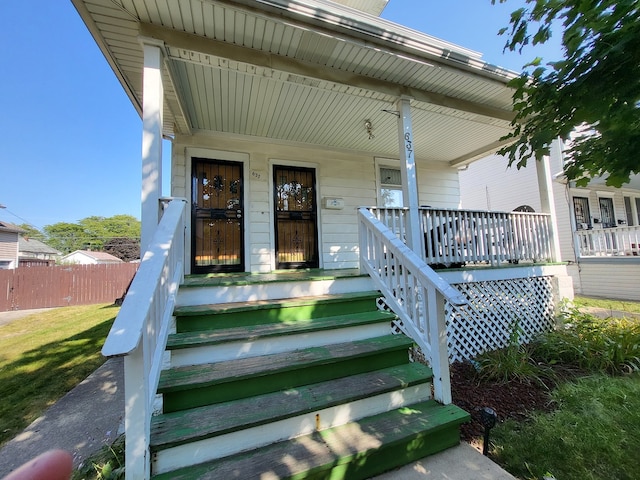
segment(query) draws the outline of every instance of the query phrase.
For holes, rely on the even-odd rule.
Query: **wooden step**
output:
[[[426,456],[443,450],[459,443],[458,426],[469,419],[469,415],[454,405],[443,406],[431,400],[404,407],[325,430],[269,445],[240,454],[157,475],[155,479],[241,479],[246,480],[266,478],[273,479],[347,479],[352,480],[365,479]]]
[[[214,330],[178,333],[169,336],[167,344],[167,350],[175,350],[207,345],[218,345],[223,343],[235,341],[252,342],[268,337],[292,335],[334,329],[338,329],[381,322],[389,323],[398,317],[393,313],[379,310],[371,312],[362,312],[331,317],[304,319],[293,322],[261,324]]]
[[[279,353],[293,350],[342,343],[346,338],[352,341],[386,335],[392,332],[391,323],[396,317],[393,313],[376,310],[372,312],[365,312],[285,323],[270,323],[261,325],[172,334],[168,337],[167,350],[171,350],[171,366],[176,367],[226,361],[234,359]]]
[[[157,392],[163,394],[163,409],[165,413],[243,398],[256,395],[366,372],[402,364],[408,362],[408,350],[413,344],[412,340],[403,335],[389,335],[374,338],[256,357],[244,358],[223,362],[174,368],[162,372]]]
[[[213,329],[257,325],[268,323],[283,323],[369,311],[377,310],[376,300],[380,297],[380,293],[375,291],[366,292],[350,293],[293,298],[288,299],[202,305],[177,307],[174,311],[177,333],[200,331]]]
[[[161,469],[165,470],[169,464],[173,469],[184,456],[186,449],[176,447],[188,445],[191,450],[201,452],[200,461],[217,458],[312,432],[317,428],[330,428],[353,420],[387,411],[391,408],[428,400],[431,396],[430,388],[431,370],[422,364],[412,363],[329,381],[234,401],[156,416],[152,418],[151,433],[151,449]],[[241,441],[234,443],[228,434],[242,431]]]

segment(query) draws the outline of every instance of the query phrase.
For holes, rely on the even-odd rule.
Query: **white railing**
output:
[[[602,228],[586,230],[579,230],[575,233],[576,237],[576,244],[580,257],[622,256],[640,256],[640,226],[628,227],[620,227]]]
[[[451,403],[451,395],[445,313],[445,301],[457,306],[464,306],[467,302],[464,296],[432,270],[423,260],[398,239],[396,233],[381,222],[367,208],[359,208],[358,215],[361,266],[371,277],[384,296],[385,301],[401,321],[400,326],[404,333],[413,339],[420,348],[433,371],[434,398],[445,404]]]
[[[520,212],[498,212],[444,209],[420,207],[421,252],[427,264],[435,266],[460,266],[464,264],[488,264],[495,266],[505,262],[516,263],[523,261],[544,261],[553,259],[551,240],[551,218],[549,214],[524,213]],[[406,238],[406,226],[408,219],[408,210],[404,208],[370,208],[371,212],[397,235],[401,239]]]
[[[150,474],[149,439],[150,421],[165,348],[177,290],[184,277],[183,264],[184,260],[186,200],[175,199],[169,202],[165,201],[163,215],[135,276],[103,347],[102,352],[106,357],[124,356],[125,394],[126,479],[148,479]]]

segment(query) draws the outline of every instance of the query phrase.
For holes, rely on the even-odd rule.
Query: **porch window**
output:
[[[635,223],[633,214],[632,207],[631,197],[624,197],[624,201],[625,211],[627,223],[628,226],[634,226]],[[638,200],[637,198],[636,201]]]
[[[607,228],[611,228],[616,226],[615,214],[614,213],[613,199],[608,197],[600,197],[599,200],[602,227]]]
[[[592,228],[590,211],[589,208],[588,198],[584,197],[573,197],[574,211],[577,229],[580,230],[584,230]]]
[[[636,209],[637,221],[638,225],[640,225],[640,197],[636,197],[635,200]]]
[[[403,207],[403,196],[401,174],[400,169],[388,167],[380,167],[380,183],[381,187],[380,192],[380,206],[388,208],[398,208]]]

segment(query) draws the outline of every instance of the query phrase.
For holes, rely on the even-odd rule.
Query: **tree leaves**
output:
[[[49,245],[66,254],[76,250],[84,250],[89,249],[98,251],[103,250],[106,244],[115,239],[121,239],[113,243],[113,248],[118,251],[122,250],[122,238],[127,238],[127,243],[137,250],[139,259],[140,222],[135,217],[128,215],[116,215],[111,217],[92,216],[81,220],[77,223],[60,222],[45,226],[43,230],[45,237],[44,241]],[[133,254],[130,249],[124,255],[129,257]]]
[[[510,86],[515,89],[513,97],[516,115],[512,124],[513,132],[503,138],[514,142],[499,151],[509,158],[509,164],[526,165],[528,158],[548,155],[551,142],[558,137],[570,144],[565,172],[570,179],[586,184],[589,177],[604,176],[608,185],[619,186],[629,181],[630,174],[640,173],[640,53],[640,7],[638,1],[590,0],[526,0],[527,6],[514,11],[511,17],[511,29],[502,29],[501,33],[509,32],[510,37],[505,44],[505,49],[518,50],[529,44],[543,43],[550,38],[552,22],[561,22],[564,58],[544,64],[542,59],[537,58],[525,65],[523,74],[510,82]]]

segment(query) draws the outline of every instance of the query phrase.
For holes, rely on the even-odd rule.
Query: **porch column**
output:
[[[159,221],[159,200],[161,196],[162,180],[162,148],[163,114],[162,52],[164,42],[142,37],[141,42],[143,47],[144,57],[142,118],[143,122],[142,145],[142,180],[141,203],[141,256],[147,250]]]
[[[550,236],[552,261],[557,262],[561,260],[560,246],[558,232],[557,216],[554,195],[552,185],[552,179],[550,165],[550,160],[547,155],[535,162],[538,180],[539,193],[541,202],[541,206],[543,213],[547,213],[551,215]],[[560,148],[556,141],[551,146],[552,150],[555,148]]]
[[[397,109],[399,113],[398,125],[400,152],[401,174],[403,189],[403,198],[404,206],[409,208],[408,221],[406,227],[406,242],[408,246],[421,257],[421,233],[419,213],[417,182],[413,137],[413,133],[410,106],[410,99],[407,97],[401,97],[397,103]]]

